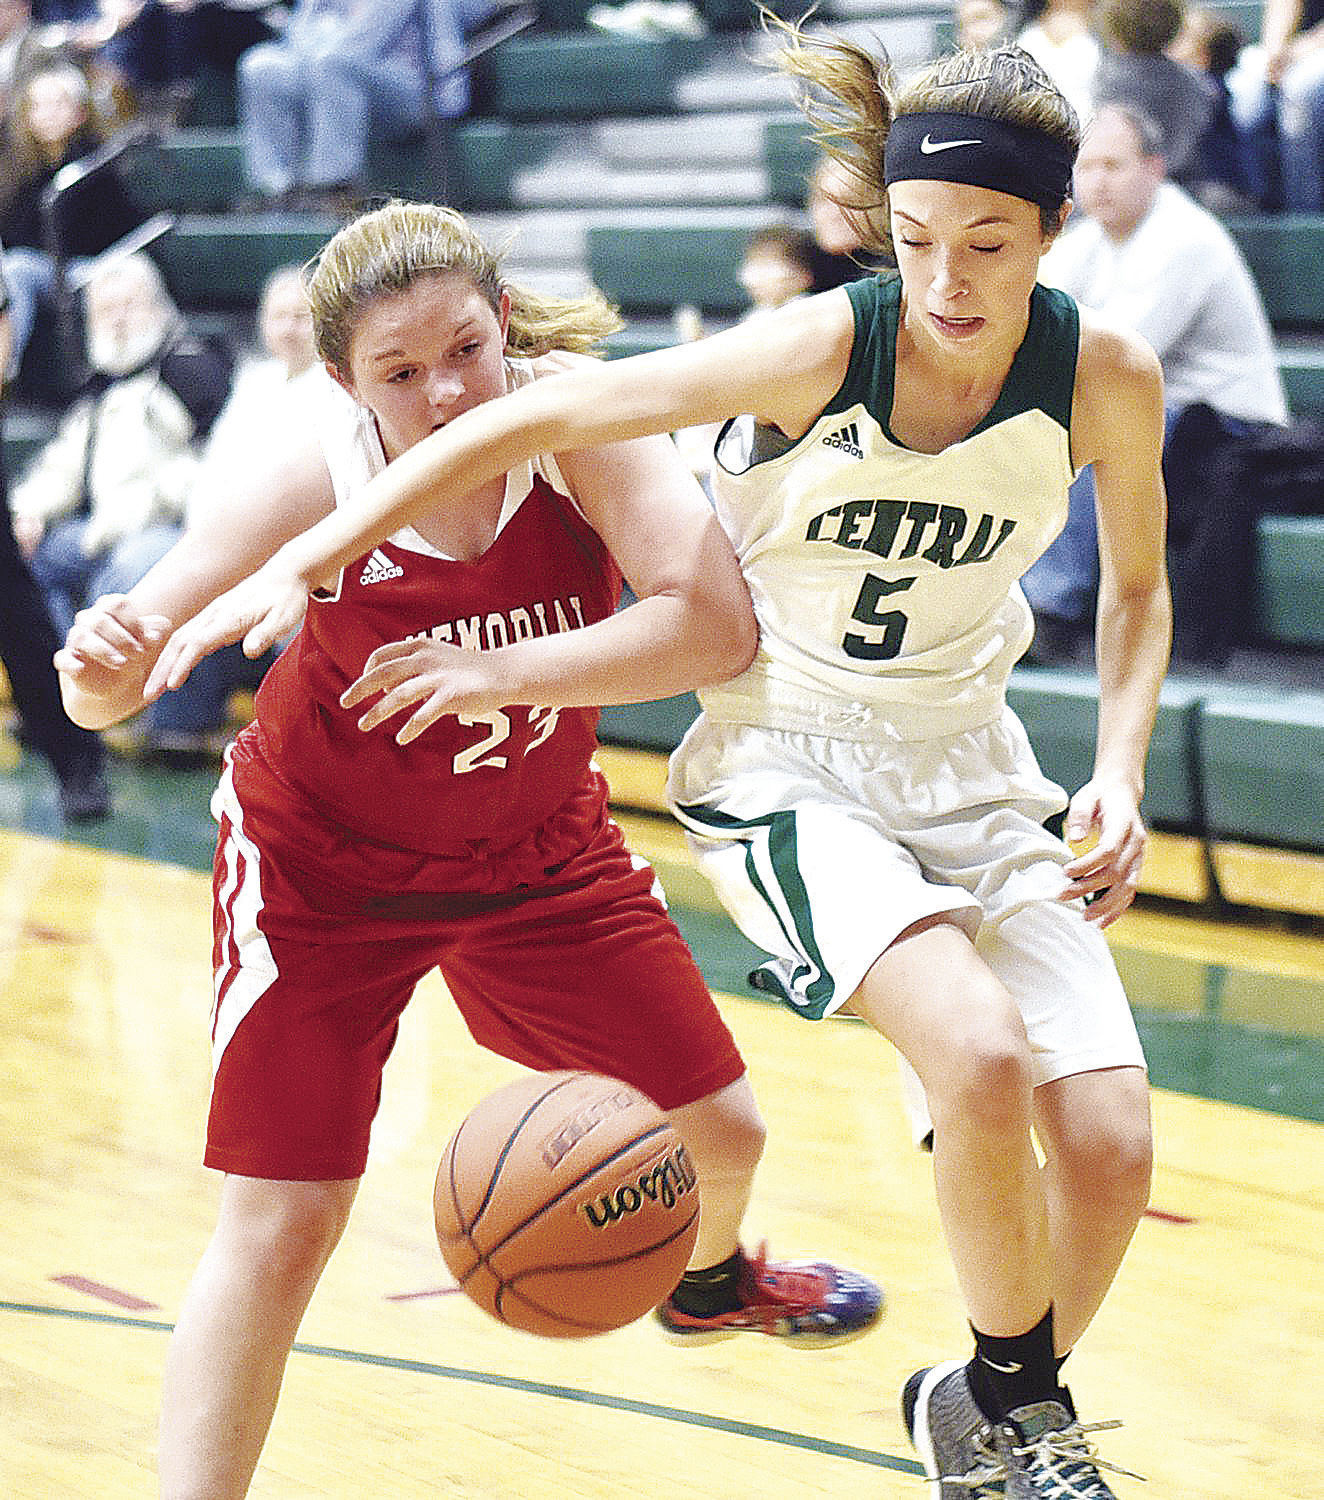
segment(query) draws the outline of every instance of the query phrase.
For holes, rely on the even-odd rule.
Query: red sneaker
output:
[[[739,1332],[758,1332],[792,1340],[804,1346],[843,1343],[866,1332],[880,1317],[884,1299],[879,1285],[861,1274],[823,1262],[769,1263],[765,1243],[754,1258],[746,1257],[739,1288],[743,1304],[736,1309],[706,1317],[685,1313],[669,1298],[656,1309],[655,1316],[669,1334],[684,1342],[705,1342]]]

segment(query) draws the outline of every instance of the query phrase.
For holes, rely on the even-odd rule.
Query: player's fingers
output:
[[[416,738],[447,711],[447,701],[439,691],[431,695],[400,729],[396,736],[397,744],[406,745]]]
[[[417,675],[409,662],[387,661],[374,663],[375,652],[369,659],[362,674],[342,694],[339,701],[342,707],[349,708],[376,694],[389,692],[404,683],[417,679]]]
[[[361,716],[358,723],[360,729],[367,732],[426,697],[431,691],[430,687],[419,678],[411,678],[383,694],[374,705]]]
[[[384,664],[390,663],[411,655],[417,650],[419,644],[415,641],[402,640],[386,643],[374,649],[364,664],[364,673]]]

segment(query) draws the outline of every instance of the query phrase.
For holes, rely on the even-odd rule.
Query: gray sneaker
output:
[[[964,1360],[954,1360],[914,1373],[907,1382],[902,1397],[903,1417],[927,1476],[931,1500],[998,1500],[1009,1494],[1004,1484],[1007,1473],[1005,1456],[998,1450],[993,1426],[978,1407],[971,1393]]]
[[[997,1443],[1007,1466],[1006,1500],[1118,1500],[1100,1474],[1100,1468],[1138,1479],[1143,1477],[1100,1458],[1085,1434],[1121,1426],[1116,1420],[1082,1426],[1069,1406],[1053,1399],[1013,1409],[997,1429]]]

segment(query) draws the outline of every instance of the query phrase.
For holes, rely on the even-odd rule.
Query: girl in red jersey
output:
[[[653,872],[630,855],[607,812],[605,783],[593,764],[597,703],[648,700],[732,676],[751,660],[757,631],[737,564],[705,500],[664,436],[527,460],[465,497],[438,495],[436,507],[343,570],[262,683],[255,720],[230,749],[212,807],[220,825],[214,875],[214,1078],[205,1162],[226,1173],[217,1228],[183,1305],[167,1361],[159,1463],[163,1496],[242,1497],[254,1472],[301,1315],[349,1216],[399,1015],[421,976],[438,966],[477,1041],[533,1069],[583,1068],[624,1078],[658,1100],[686,1136],[704,1188],[701,1231],[690,1271],[659,1314],[670,1331],[850,1335],[876,1319],[881,1293],[869,1280],[820,1262],[792,1267],[745,1256],[736,1243],[764,1133],[739,1054],[658,894]],[[319,347],[329,372],[319,433],[292,431],[285,452],[257,456],[222,513],[202,519],[129,595],[104,598],[81,614],[58,661],[71,716],[98,729],[135,711],[167,634],[429,434],[471,407],[575,363],[615,322],[600,299],[544,300],[503,282],[499,264],[453,211],[398,202],[363,216],[336,234],[306,276]],[[389,653],[425,636],[500,672],[480,671],[425,737],[364,735],[350,690],[373,651]],[[638,601],[617,611],[623,569]]]

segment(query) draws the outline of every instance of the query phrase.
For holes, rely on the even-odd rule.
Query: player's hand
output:
[[[359,678],[344,691],[339,702],[347,710],[379,693],[380,697],[357,722],[360,729],[367,732],[413,706],[419,705],[394,736],[398,744],[406,745],[444,714],[478,714],[501,706],[510,700],[504,693],[491,653],[478,653],[426,639],[391,642],[376,649],[369,657]]]
[[[142,615],[124,594],[103,595],[76,615],[65,642],[52,659],[56,669],[72,680],[82,694],[103,697],[123,687],[127,673],[146,673],[154,655],[170,631],[171,622],[164,615]]]
[[[245,655],[254,660],[298,628],[307,609],[308,587],[302,577],[271,563],[220,596],[170,636],[146,684],[145,695],[149,700],[166,690],[178,690],[199,660],[222,646],[240,641]]]
[[[1086,902],[1086,919],[1105,929],[1126,911],[1135,898],[1148,837],[1135,795],[1128,787],[1092,779],[1072,797],[1063,834],[1076,856],[1063,868],[1067,883],[1059,897],[1063,902],[1083,898]]]

